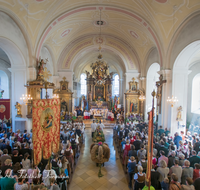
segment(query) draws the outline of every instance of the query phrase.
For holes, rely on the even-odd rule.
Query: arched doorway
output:
[[[156,89],[156,84],[155,84],[159,79],[159,74],[156,72],[160,71],[160,65],[157,63],[153,63],[149,68],[147,72],[146,85],[146,97],[145,114],[145,120],[149,119],[148,118],[148,116],[147,112],[151,111],[152,107],[152,96],[151,94],[154,89],[156,90],[157,88]],[[155,109],[155,113],[157,112],[156,107],[156,97],[155,100],[154,105]]]
[[[175,61],[173,66],[172,79],[172,94],[170,95],[176,96],[178,99],[178,103],[171,107],[171,134],[173,134],[176,132],[185,131],[186,129],[186,123],[187,109],[188,103],[187,105],[188,93],[188,76],[190,72],[189,68],[192,63],[193,60],[199,52],[200,50],[200,40],[198,40],[188,45],[180,52]],[[177,110],[179,106],[182,106],[182,121],[180,122],[177,121],[177,116],[178,110]]]

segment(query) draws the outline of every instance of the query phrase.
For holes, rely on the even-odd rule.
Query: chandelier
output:
[[[175,103],[179,102],[178,101],[177,97],[173,97],[173,96],[172,94],[172,98],[168,97],[167,102],[168,102],[172,105],[170,106],[173,107]]]
[[[144,95],[140,95],[139,98],[139,100],[143,102],[143,101],[146,99]]]
[[[20,101],[21,99],[26,106],[29,102],[29,100],[32,100],[32,96],[31,98],[30,93],[29,95],[25,94],[25,96],[23,93],[21,98],[20,96]]]
[[[53,94],[53,98],[52,96],[53,99],[58,99],[59,97],[59,95],[57,94]]]

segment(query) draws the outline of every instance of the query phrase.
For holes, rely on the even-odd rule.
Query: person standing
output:
[[[96,124],[94,119],[93,122],[91,125],[91,130],[92,134],[91,132],[92,139],[94,134],[94,133],[96,129]]]
[[[135,172],[136,163],[135,158],[136,157],[131,156],[130,160],[128,162],[128,166],[127,164],[129,176],[129,188],[132,189],[132,182],[133,176]]]

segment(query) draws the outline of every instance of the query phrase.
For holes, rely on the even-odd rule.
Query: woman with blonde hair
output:
[[[52,164],[50,163],[51,164],[47,164],[45,168],[45,169],[42,174],[43,178],[42,177],[44,185],[49,188],[50,186],[50,178],[55,178],[56,180],[57,176],[55,170],[52,169]]]
[[[161,173],[160,174],[159,180],[160,184],[164,179],[165,178],[168,176],[169,172],[169,168],[168,168],[166,163],[165,160],[160,160],[159,165],[158,169],[157,167],[157,172]]]
[[[147,174],[143,173],[143,167],[139,165],[137,168],[138,170],[138,174],[137,172],[134,176],[135,183],[134,188],[134,190],[144,189],[143,188],[145,185],[145,179],[146,175]]]

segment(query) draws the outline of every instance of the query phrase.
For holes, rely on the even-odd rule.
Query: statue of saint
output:
[[[179,106],[177,110],[178,110],[177,117],[176,121],[177,120],[178,121],[182,121],[182,112],[181,114],[182,110],[182,106]]]
[[[41,61],[39,63],[38,67],[38,71],[37,78],[40,77],[42,77],[43,76],[44,66],[46,64],[42,58]]]
[[[89,101],[92,101],[92,92],[90,90],[89,95]]]
[[[22,117],[21,110],[21,106],[17,101],[15,107],[17,109],[17,113],[16,117]]]
[[[120,97],[118,97],[118,104],[120,104]]]
[[[4,90],[1,90],[0,88],[0,99],[4,98],[3,97]]]

